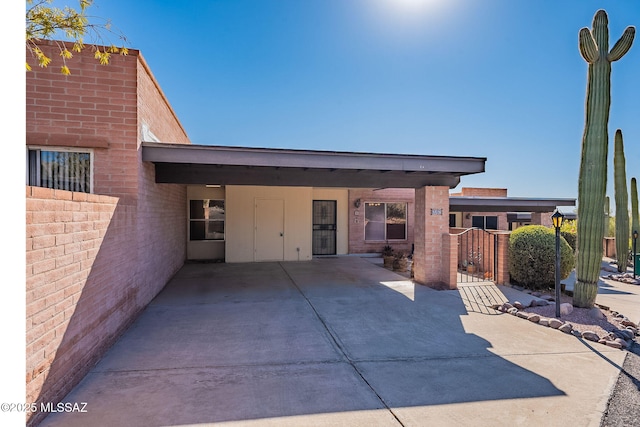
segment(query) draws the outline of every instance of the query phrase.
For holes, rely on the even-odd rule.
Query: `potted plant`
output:
[[[403,252],[401,251],[394,254],[393,265],[393,270],[396,271],[406,271],[408,266],[408,260],[407,255]]]
[[[386,245],[383,249],[382,253],[383,259],[384,267],[389,269],[393,268],[394,254],[393,248],[389,245]]]
[[[482,260],[482,255],[478,248],[478,252],[474,252],[472,248],[469,253],[469,259],[467,265],[467,272],[472,274],[479,270]]]

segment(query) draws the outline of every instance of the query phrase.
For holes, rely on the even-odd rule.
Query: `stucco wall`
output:
[[[226,262],[252,262],[256,259],[254,253],[255,247],[256,199],[284,200],[284,260],[310,260],[312,256],[311,236],[312,232],[312,187],[273,187],[251,186],[225,186],[227,215],[225,251]]]

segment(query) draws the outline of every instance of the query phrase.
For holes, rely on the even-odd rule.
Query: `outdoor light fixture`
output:
[[[552,220],[554,228],[555,228],[558,232],[563,223],[564,217],[562,213],[557,210],[556,210],[552,216]]]
[[[361,200],[360,198],[356,200],[355,200],[354,205],[357,209],[358,208],[361,206]]]
[[[556,301],[555,314],[557,318],[560,318],[560,266],[561,262],[560,245],[560,229],[562,225],[564,219],[564,215],[556,209],[554,213],[551,218],[555,229],[555,259],[556,263],[555,270],[555,297]]]
[[[636,278],[637,270],[636,259],[637,261],[637,251],[636,253],[637,247],[638,231],[634,229],[633,234],[633,275],[634,279]]]

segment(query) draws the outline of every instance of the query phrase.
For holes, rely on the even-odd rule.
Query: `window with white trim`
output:
[[[365,204],[365,241],[372,241],[401,240],[406,240],[407,236],[407,203],[397,203],[369,202]]]
[[[87,193],[92,193],[92,162],[93,153],[88,150],[44,147],[40,148],[30,146],[27,150],[27,185]]]

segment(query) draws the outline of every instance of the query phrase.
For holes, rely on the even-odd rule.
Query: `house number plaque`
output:
[[[437,209],[431,209],[431,215],[443,215],[443,209],[441,208]]]

